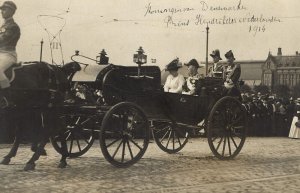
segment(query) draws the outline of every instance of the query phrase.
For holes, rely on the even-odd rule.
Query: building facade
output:
[[[296,85],[300,83],[300,55],[297,51],[295,55],[288,55],[284,56],[283,57],[281,48],[278,48],[278,52],[275,56],[270,53],[269,54],[266,60],[262,66],[262,73],[261,78],[263,86],[264,85],[266,85],[272,88],[277,85],[285,85],[291,88]]]

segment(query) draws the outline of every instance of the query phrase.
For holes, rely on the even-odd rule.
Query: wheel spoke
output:
[[[110,143],[111,144],[106,145],[107,148],[114,144],[122,138],[119,138],[117,139]]]
[[[80,116],[79,116],[76,121],[75,124],[78,124],[81,118]]]
[[[72,134],[70,131],[69,133],[65,139],[67,141],[69,139]]]
[[[241,136],[235,132],[231,132],[233,135],[241,139],[242,139],[242,136]]]
[[[168,148],[168,147],[170,140],[173,130],[170,130],[170,134],[169,134],[167,143],[165,147]]]
[[[161,139],[160,142],[161,144],[162,142],[166,136],[170,131],[170,129],[168,130],[167,131]]]
[[[125,143],[124,139],[122,140],[123,144],[122,155],[121,162],[124,162],[125,150]]]
[[[172,138],[173,144],[173,151],[175,148],[175,129],[173,132],[173,140]]]
[[[180,146],[182,145],[180,140],[179,136],[177,136],[178,142]]]
[[[88,144],[89,144],[89,141],[84,137],[86,136],[83,136],[80,132],[76,132],[75,135],[78,135],[76,136],[82,139]]]
[[[224,138],[223,148],[222,153],[223,158],[224,156],[225,149],[226,141],[226,135]]]
[[[76,139],[76,140],[78,147],[79,151],[81,151],[81,147],[78,139]]]
[[[233,137],[230,135],[231,140],[232,140],[235,147],[238,148],[238,147]]]
[[[83,125],[87,122],[91,120],[91,118],[87,118],[86,120],[81,122],[80,125]]]
[[[130,153],[131,159],[133,159],[133,154],[131,149],[130,144],[128,140],[126,140],[127,145]]]
[[[231,147],[229,137],[228,135],[227,139],[228,137],[227,141],[228,139],[228,146],[229,152],[229,156],[231,156]]]
[[[142,150],[142,147],[141,147],[135,142],[131,139],[129,139],[131,142],[141,150]]]
[[[155,134],[158,134],[163,131],[166,130],[166,127],[162,128],[164,129],[159,129],[155,131]]]
[[[118,151],[123,141],[121,141],[118,146],[113,155],[112,154],[112,158],[114,158]]]
[[[218,143],[216,150],[217,152],[219,148],[221,143],[223,140],[223,135]]]
[[[216,138],[215,136],[212,140],[213,143],[218,137],[219,139],[218,135]]]

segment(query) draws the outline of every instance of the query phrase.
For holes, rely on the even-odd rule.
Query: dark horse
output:
[[[15,77],[11,84],[8,97],[6,94],[6,96],[14,105],[1,110],[8,113],[13,116],[13,121],[17,123],[20,119],[28,118],[28,114],[32,116],[30,121],[37,127],[39,128],[39,139],[34,139],[34,143],[40,142],[33,155],[24,168],[24,170],[35,170],[35,161],[37,161],[43,152],[45,146],[48,141],[49,137],[57,131],[57,127],[61,126],[59,119],[59,107],[63,104],[66,94],[70,89],[70,82],[68,81],[68,77],[72,76],[75,72],[81,69],[80,65],[75,62],[68,63],[61,67],[48,64],[44,62],[31,62],[30,64],[24,65],[15,71]],[[21,133],[20,127],[16,127],[15,138],[11,151],[4,157],[1,163],[7,165],[9,164],[12,157],[16,156],[17,151],[20,143]],[[63,168],[67,166],[66,159],[68,155],[66,142],[63,138],[61,141],[63,150],[62,157],[60,161],[59,167]]]

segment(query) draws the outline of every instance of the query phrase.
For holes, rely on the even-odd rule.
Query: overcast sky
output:
[[[40,40],[44,39],[44,60],[50,62],[49,39],[44,27],[51,33],[56,34],[66,22],[61,32],[61,40],[65,62],[70,61],[70,57],[77,49],[82,54],[94,58],[104,47],[107,52],[111,63],[125,65],[133,65],[132,58],[139,46],[143,47],[148,57],[149,65],[151,57],[157,59],[157,64],[163,66],[176,57],[185,62],[193,58],[205,62],[206,38],[206,23],[210,21],[209,46],[209,52],[216,48],[220,49],[223,58],[226,51],[232,49],[237,60],[266,59],[268,52],[277,53],[277,48],[282,47],[283,55],[294,55],[296,50],[300,50],[300,16],[299,12],[300,0],[179,0],[70,0],[14,0],[18,7],[15,17],[16,22],[20,25],[22,34],[17,49],[20,61],[39,60]],[[60,51],[56,48],[53,52],[56,62],[60,63]]]

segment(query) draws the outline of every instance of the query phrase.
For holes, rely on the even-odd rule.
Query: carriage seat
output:
[[[23,67],[21,62],[17,63],[15,63],[11,66],[5,71],[5,74],[11,83],[15,78],[15,70],[19,69]]]
[[[205,90],[206,93],[204,94],[212,94],[218,92],[216,93],[222,92],[223,88],[223,82],[225,81],[221,78],[213,77],[206,77],[202,79],[199,79],[196,83],[196,91],[197,95],[201,95],[205,93],[201,93]]]

